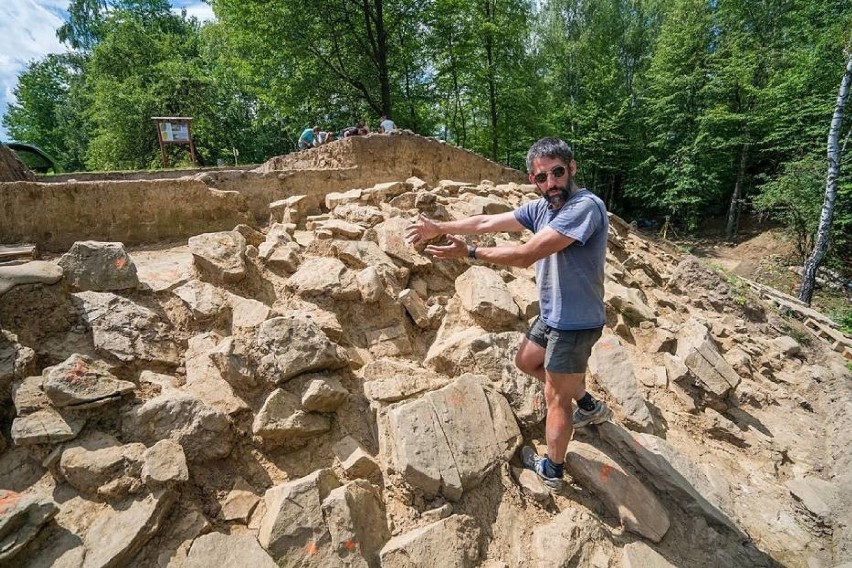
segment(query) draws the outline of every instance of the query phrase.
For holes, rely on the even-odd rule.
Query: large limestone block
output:
[[[380,553],[381,564],[382,568],[415,568],[424,566],[470,568],[479,565],[479,552],[480,528],[472,517],[465,515],[452,515],[446,518],[392,538],[383,548]]]
[[[194,279],[174,289],[174,294],[180,298],[191,311],[193,315],[198,321],[203,322],[214,320],[226,313],[228,306],[227,299],[222,289],[209,283]]]
[[[663,556],[641,541],[637,541],[626,545],[622,551],[623,564],[625,568],[676,568],[676,566],[668,561]]]
[[[525,320],[529,320],[533,317],[539,314],[539,299],[537,287],[533,281],[524,277],[520,277],[510,281],[507,285],[519,310],[521,318]]]
[[[740,377],[729,363],[721,355],[711,337],[709,331],[705,325],[694,319],[690,319],[679,331],[676,355],[683,361],[705,390],[716,397],[723,398],[739,385]]]
[[[379,552],[391,536],[387,525],[385,508],[379,489],[367,481],[359,479],[332,490],[322,503],[322,510],[331,538],[331,546],[342,563],[351,566],[377,566],[379,562]]]
[[[63,278],[63,271],[61,267],[52,262],[44,261],[32,261],[21,264],[15,265],[0,266],[0,295],[4,294],[12,288],[18,285],[25,284],[54,284]]]
[[[318,257],[306,259],[294,274],[287,279],[287,287],[303,298],[319,297],[331,297],[341,301],[356,300],[361,296],[354,275],[338,258]]]
[[[641,431],[651,431],[653,427],[653,419],[645,401],[631,362],[626,351],[618,338],[608,334],[601,337],[594,346],[589,361],[589,370],[595,379],[620,405],[624,413],[624,419],[633,427]]]
[[[631,287],[626,287],[614,282],[607,282],[605,289],[605,296],[604,301],[615,309],[619,313],[623,314],[626,319],[635,325],[645,321],[656,321],[656,314],[653,309],[648,306],[642,293],[639,289]]]
[[[229,419],[225,414],[210,407],[194,396],[175,392],[168,392],[146,402],[142,405],[131,409],[122,416],[122,431],[126,438],[139,440],[150,446],[163,439],[170,439],[181,445],[189,461],[200,461],[226,457],[231,451],[233,434]]]
[[[266,400],[254,420],[252,427],[253,434],[262,438],[265,445],[270,446],[292,445],[320,435],[330,430],[331,426],[330,420],[321,414],[306,412],[301,406],[301,402],[298,396],[281,389],[275,389]]]
[[[133,392],[137,386],[133,383],[119,379],[109,372],[109,367],[101,361],[92,360],[76,353],[61,363],[43,370],[44,381],[42,387],[45,393],[55,407],[66,407],[78,409],[93,408],[117,400],[126,394]]]
[[[246,242],[245,237],[237,231],[222,231],[220,232],[206,233],[189,238],[188,244],[196,265],[201,271],[209,276],[214,282],[231,283],[238,282],[244,279],[246,275],[246,264],[245,260]]]
[[[332,449],[342,468],[346,474],[350,479],[361,478],[370,478],[376,475],[380,472],[379,466],[373,458],[352,436],[347,436],[333,445]]]
[[[532,565],[542,568],[554,568],[572,565],[572,559],[576,559],[582,552],[584,545],[594,538],[588,531],[588,522],[584,523],[577,511],[571,508],[566,508],[557,515],[549,522],[541,524],[535,527],[532,537]],[[546,496],[550,497],[549,491]]]
[[[617,463],[591,445],[575,441],[569,445],[565,462],[567,471],[582,485],[594,491],[606,505],[620,520],[626,530],[658,543],[665,535],[670,525],[668,513],[653,493],[649,490],[635,477],[626,471]]]
[[[60,509],[49,495],[30,494],[26,495],[12,491],[0,489],[0,562],[5,562],[11,559],[29,542],[36,536],[44,524],[51,520]]]
[[[336,346],[310,318],[298,316],[272,318],[263,322],[258,329],[255,348],[258,359],[258,375],[271,384],[280,384],[295,376],[306,372],[337,369],[346,366],[346,361]]]
[[[86,553],[82,568],[109,568],[127,566],[129,561],[160,528],[163,522],[171,511],[177,499],[178,494],[171,490],[164,490],[130,502],[108,507],[101,512],[86,532],[84,539]]]
[[[149,487],[156,488],[184,483],[189,479],[185,453],[180,445],[171,440],[161,440],[149,448],[144,453],[144,463],[141,473],[142,479]]]
[[[241,568],[245,567],[258,568],[277,568],[278,564],[273,559],[259,544],[256,538],[248,533],[226,534],[215,532],[198,537],[194,540],[185,561],[181,564],[182,568]]]
[[[357,241],[345,240],[333,240],[330,246],[332,253],[347,266],[353,269],[375,268],[381,274],[388,273],[393,275],[402,282],[408,279],[409,270],[394,263],[393,259],[381,249],[376,242],[361,240]]]
[[[238,369],[230,366],[231,358],[226,355],[216,360],[211,356],[214,352],[221,353],[220,349],[228,349],[224,341],[212,349],[193,356],[188,351],[185,365],[186,373],[186,382],[184,391],[197,397],[207,405],[228,415],[233,415],[249,409],[249,405],[234,391],[233,384],[240,384],[242,376]],[[217,361],[224,364],[224,369],[216,364]]]
[[[637,470],[645,472],[644,478],[656,488],[658,492],[670,496],[670,502],[675,503],[688,514],[694,516],[703,516],[711,526],[739,532],[734,524],[723,511],[723,507],[730,503],[729,488],[712,483],[708,476],[692,462],[664,440],[649,434],[632,435],[629,431],[611,422],[606,422],[598,426],[598,431],[603,439],[618,452],[621,459],[629,463]]]
[[[483,387],[483,377],[464,375],[456,381],[415,401],[395,408],[389,413],[391,433],[394,445],[396,466],[409,483],[431,496],[441,493],[449,499],[457,500],[464,490],[475,487],[490,470],[503,460],[509,460],[521,442],[520,432],[508,403],[503,396]]]
[[[72,301],[77,307],[86,323],[91,327],[94,346],[97,351],[110,354],[121,361],[127,362],[139,359],[173,365],[177,365],[180,360],[180,350],[171,337],[171,328],[153,311],[128,299],[106,292],[87,292],[74,293]]]
[[[108,436],[89,436],[62,451],[58,467],[66,481],[80,492],[110,499],[122,498],[131,493],[135,493],[144,488],[140,476],[144,461],[145,445],[138,443],[122,445]]]
[[[385,217],[378,207],[353,203],[345,203],[335,207],[332,213],[336,217],[361,226],[370,228],[384,221]]]
[[[4,330],[0,330],[0,392],[5,392],[11,382],[15,378],[23,378],[35,372],[35,354],[34,350],[19,343],[16,335]]]
[[[455,280],[456,291],[465,310],[484,319],[483,327],[498,327],[509,326],[517,322],[519,314],[518,307],[514,300],[511,292],[506,284],[494,270],[484,266],[472,266]]]
[[[324,519],[321,504],[331,491],[341,485],[331,469],[321,469],[301,478],[270,488],[264,495],[265,512],[258,529],[258,542],[275,560],[280,562],[285,560],[292,565],[311,566],[333,566],[336,556],[331,546],[331,537]]]
[[[393,217],[381,223],[374,228],[379,246],[387,255],[399,261],[408,268],[423,268],[431,265],[432,261],[424,255],[418,254],[405,240],[405,229],[409,226],[409,221],[401,217]]]
[[[323,230],[330,231],[333,237],[339,237],[345,239],[351,239],[356,240],[361,238],[365,230],[362,226],[339,219],[332,218],[318,224],[317,230]]]
[[[72,411],[61,413],[52,408],[46,408],[23,416],[19,416],[14,419],[11,429],[11,437],[16,446],[46,443],[58,443],[73,439],[79,434],[85,424],[85,418],[77,416]]]
[[[347,400],[349,393],[342,385],[337,377],[331,376],[313,378],[308,382],[303,391],[301,401],[302,405],[306,410],[316,412],[334,412]]]
[[[63,269],[66,280],[73,287],[79,290],[108,291],[137,288],[139,282],[136,266],[122,243],[118,242],[80,241],[74,243],[69,251],[61,257],[58,263]]]

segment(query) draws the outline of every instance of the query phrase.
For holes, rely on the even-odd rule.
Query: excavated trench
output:
[[[523,174],[435,141],[403,133],[350,139],[272,160],[250,171],[207,171],[173,179],[62,179],[0,183],[0,243],[32,243],[41,262],[0,264],[0,394],[4,401],[0,432],[0,564],[31,566],[369,565],[374,566],[832,566],[849,559],[850,373],[833,347],[753,294],[737,289],[701,262],[633,231],[612,216],[607,271],[607,328],[590,361],[588,387],[614,408],[614,421],[576,432],[565,463],[573,482],[556,495],[519,467],[515,452],[522,443],[544,446],[542,387],[512,365],[518,340],[538,309],[533,270],[433,260],[403,242],[404,227],[419,214],[442,219],[510,210],[534,195]],[[522,233],[484,236],[480,244],[521,243]]]

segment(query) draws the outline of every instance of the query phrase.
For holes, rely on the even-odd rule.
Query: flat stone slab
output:
[[[395,408],[389,412],[390,433],[394,441],[394,462],[407,481],[429,496],[443,495],[451,500],[458,500],[464,490],[475,487],[489,471],[499,463],[510,459],[521,442],[520,431],[507,401],[502,395],[484,387],[485,376],[464,375],[454,382],[417,400]]]
[[[119,379],[110,373],[108,366],[103,362],[89,359],[79,354],[72,354],[68,359],[43,371],[44,381],[42,388],[53,405],[57,407],[92,408],[106,404],[134,391],[136,387],[134,383]]]
[[[625,529],[658,543],[664,537],[670,526],[668,513],[654,494],[636,478],[607,456],[592,446],[574,440],[569,446],[565,462],[567,471],[582,485],[594,491],[602,500],[614,515],[618,516]]]
[[[4,294],[12,288],[18,285],[38,283],[45,284],[54,284],[63,278],[63,269],[54,262],[42,261],[32,261],[23,264],[4,266],[0,266],[0,295]]]
[[[55,516],[59,508],[52,498],[46,495],[26,495],[12,491],[0,489],[0,562],[4,562],[12,558],[30,541],[34,538],[45,523]]]
[[[381,566],[389,568],[399,568],[415,566],[420,564],[438,567],[448,566],[461,567],[470,567],[478,565],[479,555],[478,541],[480,537],[480,531],[475,519],[466,515],[452,515],[446,518],[402,534],[393,538],[380,551]]]
[[[197,266],[214,280],[218,282],[231,283],[238,282],[246,277],[246,264],[245,259],[246,241],[244,236],[236,231],[223,231],[219,232],[206,233],[192,237],[188,240],[189,249]]]
[[[177,493],[173,491],[164,491],[131,501],[128,506],[118,508],[108,507],[95,520],[89,528],[84,539],[86,554],[82,568],[103,568],[115,566],[127,566],[128,562],[159,529],[163,521],[168,515],[177,499]]]
[[[79,290],[107,291],[136,288],[139,283],[136,267],[133,260],[120,242],[80,241],[74,243],[69,251],[60,258],[59,264],[63,269],[67,280],[71,286]]]
[[[277,564],[273,559],[259,544],[256,538],[248,533],[226,535],[222,533],[209,533],[194,540],[182,568],[210,568],[214,566],[219,566],[224,568],[234,566],[243,566],[255,568],[277,568]]]
[[[47,408],[14,419],[11,429],[11,435],[15,445],[27,445],[45,443],[58,443],[73,439],[79,434],[85,424],[85,419],[71,416],[65,417],[53,408]]]

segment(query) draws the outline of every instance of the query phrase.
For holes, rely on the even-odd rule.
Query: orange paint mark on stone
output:
[[[73,383],[77,382],[81,380],[85,377],[87,370],[87,364],[83,361],[77,361],[74,367],[66,374],[66,378]]]
[[[349,539],[343,543],[343,544],[347,551],[353,552],[357,550],[358,546],[357,542],[353,539]]]
[[[127,264],[127,258],[124,256],[117,258],[114,262],[115,267],[120,270],[124,268]]]
[[[600,477],[603,482],[607,482],[613,470],[612,466],[608,464],[602,464],[600,472]]]
[[[2,515],[15,506],[15,504],[21,499],[21,494],[13,491],[2,491],[0,494],[0,515]]]
[[[318,552],[318,548],[315,542],[311,541],[307,543],[306,547],[306,551],[309,556],[313,556],[317,554]]]

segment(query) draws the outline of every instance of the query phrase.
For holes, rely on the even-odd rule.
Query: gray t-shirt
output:
[[[548,202],[542,198],[524,204],[514,212],[516,219],[526,228],[536,233],[548,226],[563,235],[573,238],[575,242],[558,252],[536,262],[536,278],[539,295],[541,320],[550,327],[561,330],[581,330],[601,327],[605,324],[604,291],[604,273],[608,231],[608,219],[604,203],[594,193],[582,188],[576,193],[558,210],[551,210]]]

